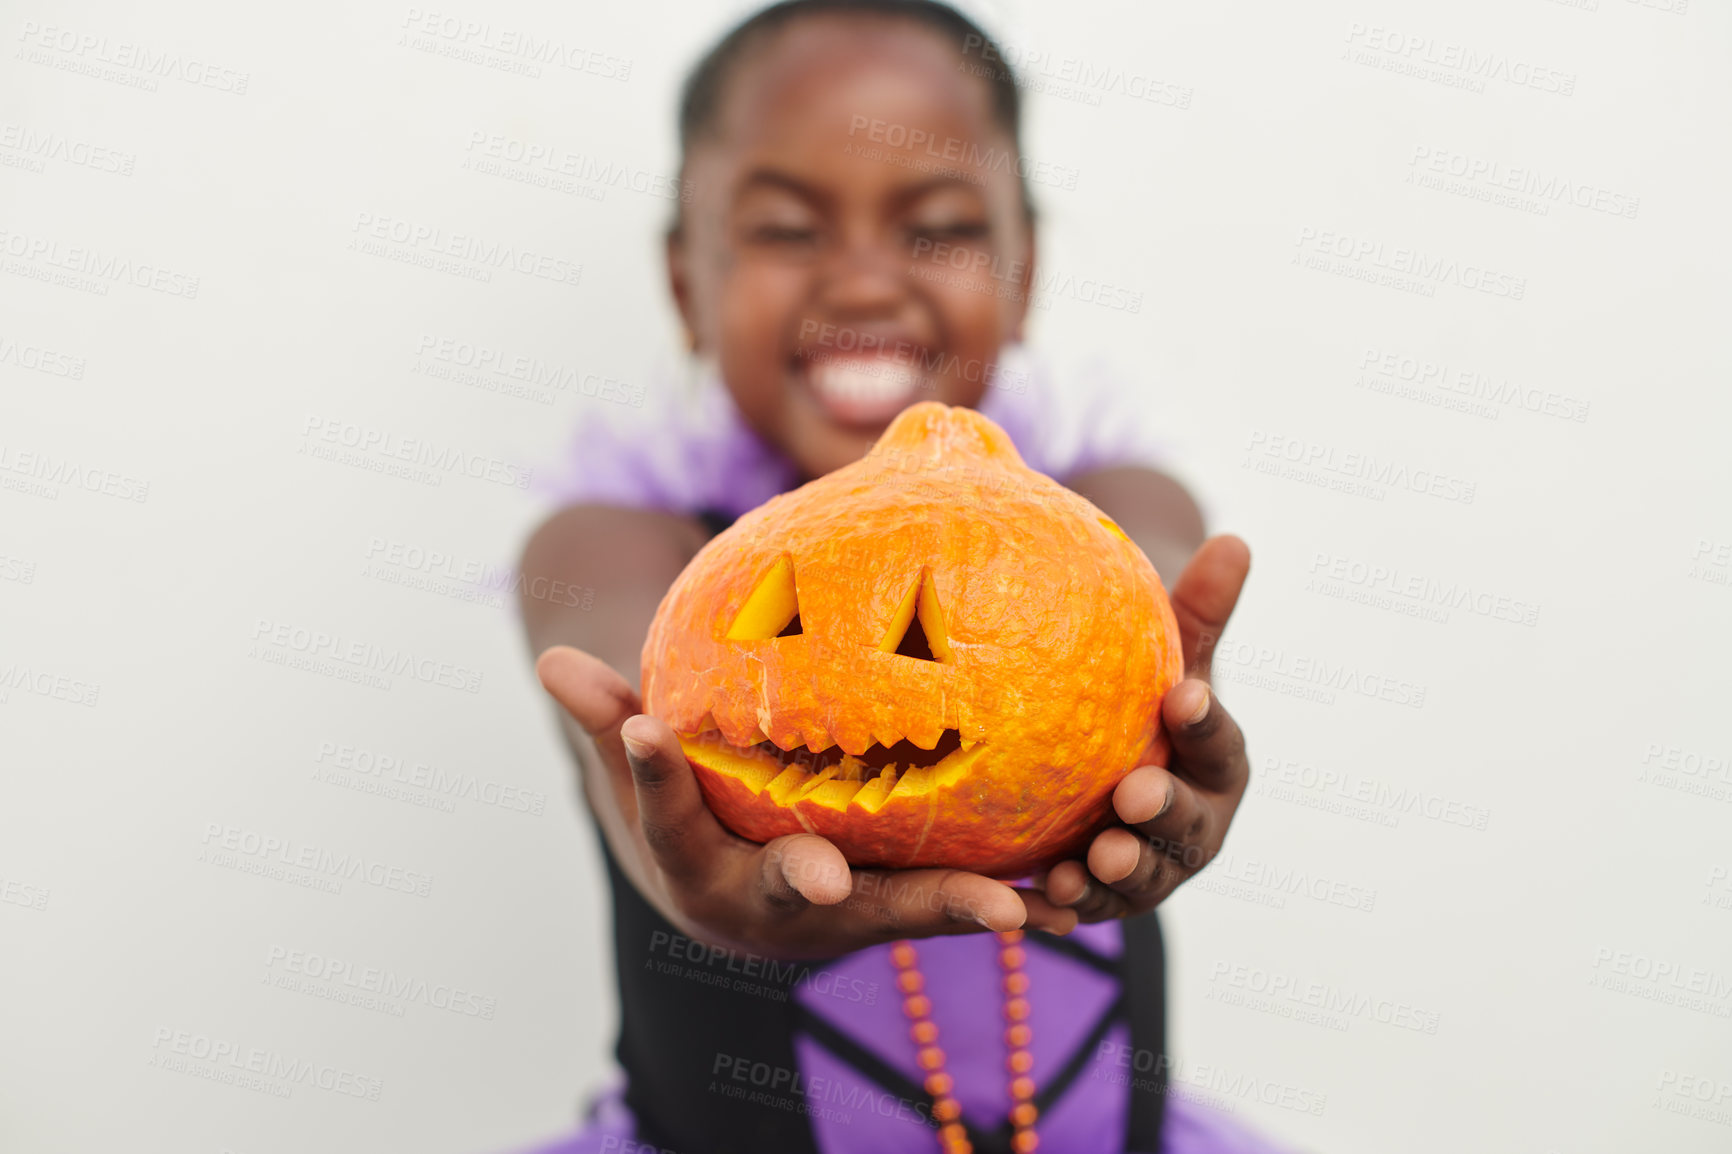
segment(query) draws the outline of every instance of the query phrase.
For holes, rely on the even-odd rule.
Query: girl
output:
[[[594,613],[526,596],[521,607],[542,682],[558,701],[603,843],[612,892],[624,1086],[592,1104],[587,1128],[551,1151],[802,1152],[964,1151],[1263,1151],[1271,1149],[1167,1089],[1161,940],[1152,907],[1217,852],[1248,778],[1242,737],[1208,689],[1209,656],[1249,568],[1246,547],[1230,536],[1205,542],[1198,507],[1175,481],[1137,462],[1147,454],[1100,397],[1081,436],[1066,436],[1045,380],[1018,350],[1034,266],[1033,214],[1020,166],[1018,90],[990,39],[953,9],[923,0],[792,0],[758,13],[723,39],[688,78],[681,108],[682,186],[693,191],[666,239],[668,278],[693,351],[714,369],[696,399],[641,445],[629,446],[591,425],[580,438],[569,505],[538,529],[523,554],[524,589],[549,587],[537,576],[594,588]],[[1008,430],[1029,463],[1090,498],[1130,533],[1169,581],[1188,669],[1162,706],[1176,748],[1172,766],[1134,769],[1113,795],[1119,824],[1099,835],[1085,856],[1016,887],[954,870],[852,871],[829,842],[804,834],[760,846],[729,834],[709,812],[671,730],[642,711],[635,684],[647,626],[671,581],[712,534],[771,496],[861,457],[898,410],[922,398],[980,408]]]

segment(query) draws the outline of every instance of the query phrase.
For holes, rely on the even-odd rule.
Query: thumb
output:
[[[674,880],[697,886],[712,880],[714,857],[730,837],[707,806],[696,777],[673,731],[663,721],[641,714],[628,719],[619,731],[635,787],[640,829],[655,862]]]
[[[618,671],[593,655],[570,646],[554,646],[543,652],[536,662],[536,673],[543,686],[590,736],[597,739],[618,729],[626,719],[642,711],[642,704],[637,693]]]
[[[1206,540],[1189,561],[1173,588],[1170,600],[1179,626],[1186,677],[1208,681],[1214,651],[1238,600],[1250,566],[1250,552],[1246,543],[1234,535],[1221,535]]]

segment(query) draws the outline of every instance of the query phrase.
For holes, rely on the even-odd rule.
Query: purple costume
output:
[[[681,1080],[656,1078],[661,1093],[617,1083],[592,1098],[585,1127],[536,1154],[627,1154],[684,1132],[673,1154],[699,1154],[702,1149],[775,1149],[759,1130],[732,1142],[716,1128],[679,1127],[687,1119],[643,1117],[651,1111],[700,1114],[720,1108],[755,1110],[820,1154],[939,1151],[897,986],[887,945],[828,961],[786,965],[715,951],[672,933],[624,883],[612,860],[617,936],[641,935],[647,942],[615,942],[624,1013],[620,1054],[628,1068],[683,1057],[680,1046],[704,1051]],[[1041,1109],[1040,1150],[1054,1154],[1134,1150],[1154,1154],[1281,1154],[1220,1112],[1166,1085],[1158,1015],[1152,1047],[1133,1040],[1120,964],[1132,935],[1120,922],[1083,926],[1063,940],[1031,933],[1027,953],[1035,1083],[1056,1093]],[[559,500],[739,515],[795,484],[792,465],[749,431],[721,383],[711,376],[635,435],[590,421],[577,432],[566,475],[549,495]],[[1009,348],[979,409],[1007,430],[1029,466],[1060,479],[1104,464],[1153,463],[1164,454],[1098,373],[1060,399],[1037,363]],[[1009,1107],[996,937],[976,934],[917,941],[919,962],[958,1100],[980,1151],[1004,1140]],[[783,1065],[723,1042],[746,1021],[768,1018],[781,1022]],[[1157,1140],[1127,1147],[1132,1120],[1134,1091],[1158,1097]],[[702,1035],[708,1007],[737,1004],[738,1020]],[[1156,928],[1148,983],[1158,1007],[1163,976]],[[683,1002],[680,1011],[656,1015],[670,999]],[[675,1107],[668,1084],[686,1099]]]

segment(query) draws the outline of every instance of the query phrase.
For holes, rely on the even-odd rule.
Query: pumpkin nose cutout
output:
[[[951,653],[943,616],[930,570],[923,569],[921,575],[902,600],[887,632],[877,647],[879,651],[928,661],[945,662],[950,660]]]
[[[729,640],[763,640],[802,634],[798,597],[791,558],[784,554],[758,583],[739,611],[725,636]]]

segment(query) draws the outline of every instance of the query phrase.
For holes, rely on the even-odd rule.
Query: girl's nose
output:
[[[837,314],[881,314],[897,311],[907,296],[907,254],[882,238],[855,237],[835,246],[823,262],[819,292],[821,303]]]

